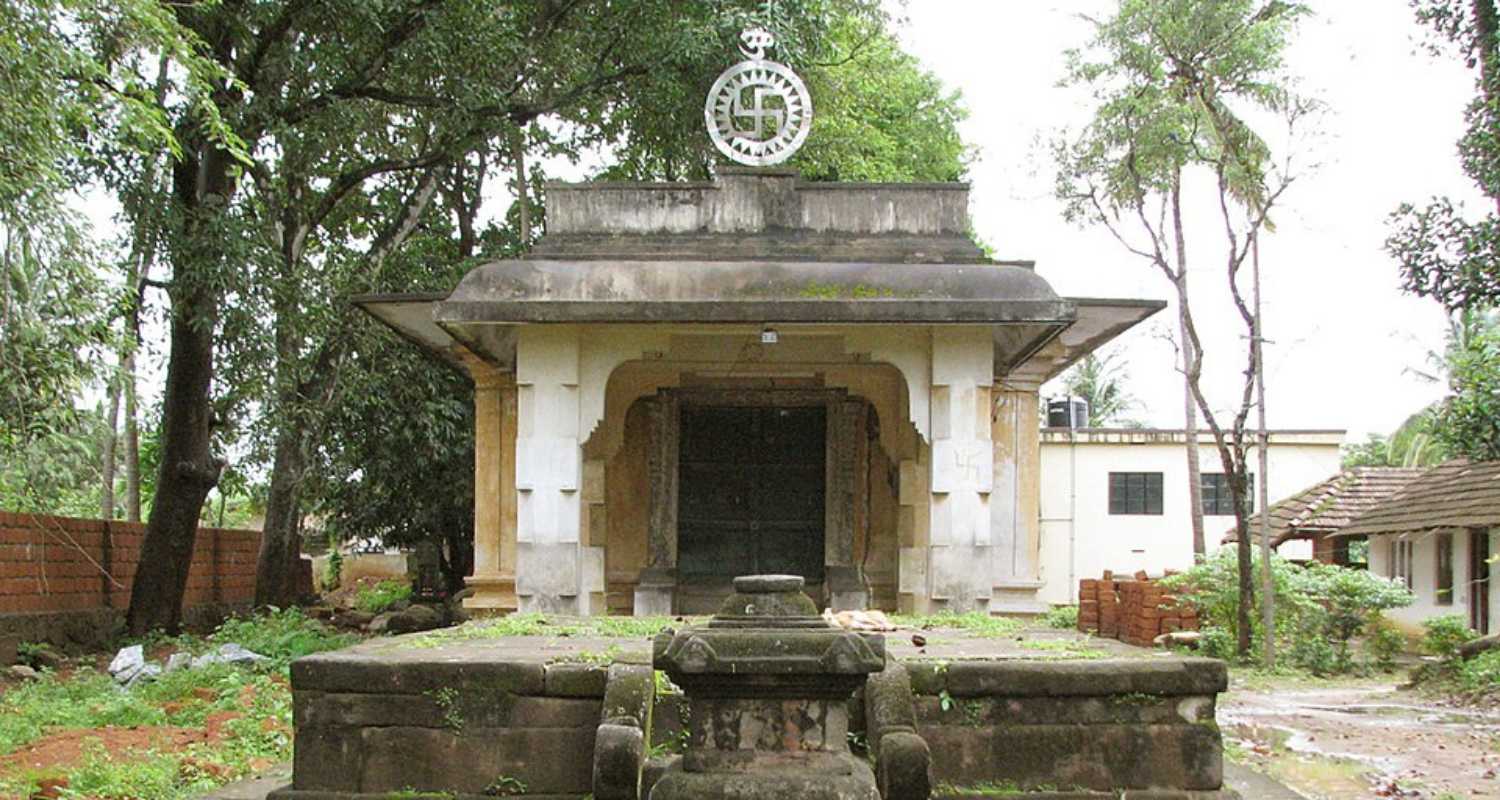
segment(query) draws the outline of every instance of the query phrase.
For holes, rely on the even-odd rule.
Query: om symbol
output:
[[[749,58],[730,67],[720,75],[709,92],[705,105],[705,122],[712,140],[719,151],[737,163],[753,166],[773,165],[785,161],[803,144],[811,128],[812,107],[810,97],[802,80],[787,66],[765,59],[765,51],[775,43],[768,31],[753,29],[741,34],[741,51]]]

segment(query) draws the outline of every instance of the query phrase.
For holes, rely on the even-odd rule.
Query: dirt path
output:
[[[1236,688],[1221,700],[1219,716],[1232,759],[1273,775],[1308,797],[1323,800],[1381,797],[1443,798],[1500,797],[1500,715],[1442,706],[1391,684],[1349,682]]]

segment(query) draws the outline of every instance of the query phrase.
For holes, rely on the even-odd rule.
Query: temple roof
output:
[[[365,295],[353,301],[409,339],[444,354],[460,346],[505,368],[513,359],[515,325],[562,323],[851,324],[966,324],[992,327],[998,375],[1030,362],[1030,377],[1043,380],[1166,305],[1158,301],[1061,298],[1027,261],[995,261],[986,256],[969,233],[967,184],[905,184],[805,183],[788,170],[725,167],[714,182],[676,183],[603,182],[547,185],[546,234],[526,257],[478,265],[447,295]]]

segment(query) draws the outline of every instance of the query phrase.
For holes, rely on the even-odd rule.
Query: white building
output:
[[[1193,555],[1184,430],[1091,428],[1044,428],[1041,433],[1041,588],[1038,599],[1055,604],[1075,603],[1078,579],[1099,577],[1104,570],[1127,574],[1143,570],[1153,575],[1192,567]],[[1270,432],[1269,491],[1272,503],[1325,479],[1340,469],[1341,430],[1278,430]],[[1234,524],[1219,456],[1207,431],[1199,435],[1205,514],[1205,538],[1210,551],[1217,548],[1225,530]],[[1250,451],[1252,480],[1259,482],[1254,447]],[[1286,547],[1308,544],[1289,542]]]
[[[1490,591],[1491,560],[1500,549],[1500,462],[1453,461],[1434,467],[1344,528],[1337,537],[1369,537],[1369,569],[1375,574],[1403,580],[1417,597],[1413,605],[1388,612],[1386,616],[1410,632],[1418,631],[1421,621],[1437,616],[1457,614],[1466,617],[1471,627],[1482,633],[1491,633],[1500,619],[1500,593]]]

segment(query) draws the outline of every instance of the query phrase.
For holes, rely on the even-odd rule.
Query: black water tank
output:
[[[1049,400],[1047,407],[1047,426],[1055,428],[1079,428],[1088,427],[1088,402],[1081,397],[1064,397]]]

